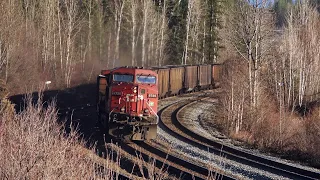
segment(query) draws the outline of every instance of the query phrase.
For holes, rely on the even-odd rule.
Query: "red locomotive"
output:
[[[205,89],[215,88],[219,86],[221,77],[223,73],[223,66],[220,64],[208,64],[204,65],[192,65],[176,66],[154,67],[153,70],[134,67],[122,67],[109,70],[102,70],[98,78],[98,108],[99,122],[104,126],[104,131],[107,135],[127,141],[136,140],[147,140],[156,138],[158,120],[157,113],[158,98],[163,98],[183,93],[193,92]]]
[[[155,139],[157,132],[157,128],[158,118],[157,114],[158,98],[157,73],[151,70],[135,67],[120,67],[110,70],[102,70],[97,79],[98,89],[98,114],[100,123],[103,125],[105,132],[112,137],[125,141],[138,140],[144,140]]]

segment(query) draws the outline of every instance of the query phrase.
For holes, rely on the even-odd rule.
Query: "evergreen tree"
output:
[[[320,13],[320,0],[310,0],[310,3],[316,7],[317,7],[318,12]]]
[[[168,25],[169,32],[168,33],[169,39],[167,43],[166,50],[167,55],[168,59],[168,64],[180,64],[183,56],[184,49],[186,37],[186,29],[188,6],[188,0],[184,0],[178,1],[169,0],[167,9]],[[204,43],[200,49],[191,49],[195,52],[200,52],[204,51],[204,63],[213,63],[217,61],[217,56],[219,48],[219,44],[218,31],[221,25],[222,5],[226,1],[220,0],[206,0],[202,1],[205,13],[205,15],[201,21],[204,21],[204,26],[199,29],[204,35],[204,39],[199,39],[199,42]],[[193,61],[188,63],[196,63],[201,62],[201,58],[196,56],[190,59]],[[196,21],[194,18],[190,21]],[[205,28],[203,33],[202,28]],[[188,54],[191,56],[193,54]],[[196,57],[197,59],[193,59]]]
[[[165,52],[167,53],[168,60],[167,61],[168,64],[179,64],[181,59],[183,55],[184,42],[186,35],[186,30],[185,23],[186,25],[187,7],[188,1],[186,0],[177,1],[173,0],[169,0],[168,3],[167,13],[168,21],[168,26],[169,30],[168,34],[169,40],[168,40]]]
[[[206,55],[205,60],[206,58],[206,63],[212,63],[217,62],[217,58],[219,47],[218,28],[222,27],[221,26],[221,22],[220,18],[222,13],[221,9],[223,1],[215,0],[207,0],[207,9],[206,22],[207,26],[206,35],[206,43],[207,41],[206,50]]]
[[[276,14],[276,26],[281,28],[285,24],[286,16],[288,9],[289,4],[293,4],[292,0],[279,0],[275,2],[273,8]]]

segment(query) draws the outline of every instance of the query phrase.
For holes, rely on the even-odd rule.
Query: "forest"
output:
[[[218,16],[221,3],[215,0],[198,1],[138,0],[88,0],[76,1],[70,0],[62,1],[58,0],[50,1],[24,0],[11,0],[1,2],[1,16],[0,67],[2,78],[12,93],[17,93],[37,87],[39,82],[52,81],[52,88],[70,87],[85,82],[91,82],[102,67],[106,69],[118,66],[128,65],[137,66],[159,66],[167,64],[208,63],[217,62],[218,42]],[[22,75],[23,79],[15,78]]]
[[[306,161],[314,166],[320,166],[320,48],[320,0],[178,0],[23,0],[2,0],[0,4],[0,94],[1,102],[0,117],[12,108],[6,98],[12,95],[36,91],[42,88],[53,89],[62,89],[95,82],[96,76],[101,70],[125,65],[150,67],[155,66],[216,63],[223,63],[224,68],[222,80],[219,111],[211,114],[220,130],[230,137],[245,142],[252,147],[265,151],[272,152],[291,159]],[[45,88],[46,81],[52,82]]]

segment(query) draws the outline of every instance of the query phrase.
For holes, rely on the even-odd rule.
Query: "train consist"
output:
[[[97,78],[97,106],[100,128],[101,126],[105,134],[112,137],[126,142],[134,140],[144,141],[145,140],[156,139],[158,119],[157,113],[158,99],[170,96],[184,93],[197,91],[203,89],[210,89],[218,86],[221,74],[221,64],[214,64],[210,65],[193,65],[177,66],[155,67],[148,69],[137,67],[121,67],[109,70],[102,70],[100,75]]]

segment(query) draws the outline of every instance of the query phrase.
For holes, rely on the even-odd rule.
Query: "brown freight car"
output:
[[[198,83],[196,82],[198,81],[197,76],[197,68],[198,70],[197,66],[185,66],[184,83],[184,87],[186,92],[195,91]]]
[[[171,67],[170,70],[170,94],[173,95],[179,94],[183,91],[184,75],[185,70],[184,67],[179,67],[175,66],[177,67]]]
[[[218,87],[220,86],[220,82],[222,74],[222,65],[220,64],[212,64],[212,79],[214,86],[214,87]]]
[[[158,90],[159,98],[163,98],[167,96],[168,96],[169,90],[169,77],[170,69],[168,68],[155,68],[154,70],[157,72],[158,76]]]
[[[199,65],[198,68],[198,83],[199,89],[203,89],[210,88],[211,86],[212,79],[211,74],[212,76],[212,70],[211,65]]]

